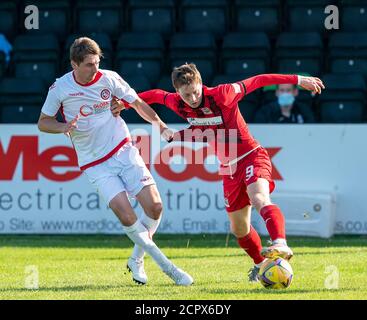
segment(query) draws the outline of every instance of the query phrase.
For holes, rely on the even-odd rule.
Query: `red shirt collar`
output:
[[[83,86],[88,86],[92,85],[98,81],[101,77],[103,75],[102,72],[98,71],[94,79],[91,81],[85,84],[79,83],[76,79],[74,74],[74,70],[72,73],[72,75],[74,80],[78,85]]]

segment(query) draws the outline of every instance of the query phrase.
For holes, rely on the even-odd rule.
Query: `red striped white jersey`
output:
[[[80,84],[76,80],[72,71],[68,73],[56,80],[50,88],[45,102],[41,111],[48,116],[55,116],[59,110],[67,123],[79,114],[80,117],[77,123],[77,128],[71,132],[70,136],[78,157],[78,163],[81,168],[88,166],[99,161],[107,156],[123,142],[130,138],[130,133],[124,120],[120,117],[114,117],[110,109],[111,102],[113,95],[132,104],[138,97],[135,91],[115,72],[108,70],[99,70],[94,80],[86,84]]]

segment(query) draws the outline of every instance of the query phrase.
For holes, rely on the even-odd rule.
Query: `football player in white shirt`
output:
[[[138,97],[136,93],[116,72],[99,69],[99,64],[102,53],[97,43],[89,38],[83,37],[75,40],[70,49],[70,58],[73,71],[68,73],[56,80],[50,88],[39,118],[38,125],[40,131],[51,133],[63,133],[70,136],[78,157],[78,164],[91,183],[99,192],[120,220],[127,235],[135,244],[133,252],[127,263],[127,268],[132,272],[134,281],[144,285],[148,280],[144,268],[144,252],[148,253],[165,273],[178,285],[190,285],[194,282],[191,276],[174,265],[160,250],[152,240],[152,236],[157,229],[160,222],[162,210],[162,202],[154,180],[144,163],[137,149],[132,145],[129,131],[124,120],[120,117],[118,108],[111,109],[111,101],[115,98],[124,100],[131,104],[141,117],[153,124],[158,124],[162,136],[167,140],[172,139],[173,133],[161,120],[151,107]],[[145,213],[138,219],[128,199],[128,194],[135,197],[142,207]],[[60,110],[66,123],[56,121],[56,114]]]

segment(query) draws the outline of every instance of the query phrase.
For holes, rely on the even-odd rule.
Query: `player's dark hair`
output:
[[[181,86],[185,85],[189,85],[194,82],[198,82],[202,83],[202,81],[200,73],[196,67],[197,66],[193,63],[186,63],[182,65],[173,69],[171,76],[173,86],[177,91]]]
[[[73,43],[70,48],[70,60],[75,62],[79,65],[80,63],[84,61],[85,58],[88,54],[97,55],[100,57],[104,57],[102,51],[97,43],[93,40],[87,37],[80,37],[82,38],[77,38]]]

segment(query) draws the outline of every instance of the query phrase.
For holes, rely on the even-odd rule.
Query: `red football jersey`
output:
[[[139,93],[139,97],[149,104],[156,103],[161,104],[166,106],[185,119],[190,123],[190,127],[175,134],[174,140],[178,140],[208,142],[215,152],[220,162],[225,164],[247,153],[260,145],[253,137],[249,131],[248,127],[238,108],[238,102],[251,92],[263,86],[279,84],[298,84],[298,75],[263,74],[230,84],[224,84],[211,88],[203,86],[202,101],[201,105],[196,108],[192,108],[183,101],[178,93],[171,93],[158,89],[151,90]]]

